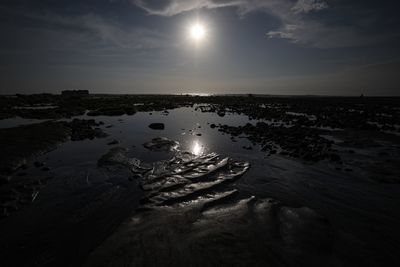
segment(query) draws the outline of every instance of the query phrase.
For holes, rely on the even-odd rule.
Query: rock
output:
[[[40,169],[43,171],[50,171],[51,170],[50,167],[44,167]]]
[[[106,144],[109,145],[115,145],[119,144],[119,141],[115,139]]]
[[[114,175],[120,171],[122,171],[124,177],[128,177],[129,180],[133,180],[133,178],[139,178],[144,174],[152,170],[152,166],[144,166],[139,159],[128,157],[128,149],[120,147],[115,147],[111,149],[98,160],[98,166],[104,168],[109,171],[112,171],[113,175]],[[126,173],[127,170],[130,173]]]
[[[96,110],[92,110],[88,112],[87,115],[88,116],[98,116],[102,115],[102,112]]]
[[[130,116],[130,115],[134,115],[137,111],[136,110],[134,107],[129,107],[125,108],[125,110],[126,114]]]
[[[40,168],[44,166],[45,165],[44,162],[35,161],[34,164],[34,165],[36,168]]]
[[[154,130],[164,130],[165,128],[164,124],[162,123],[151,123],[148,127]]]
[[[128,152],[128,150],[124,148],[120,147],[116,147],[112,148],[98,160],[98,166],[102,167],[105,166],[120,165],[128,167],[132,167],[138,165],[140,161],[136,159],[132,159],[127,156]]]
[[[100,125],[94,121],[96,120],[86,120],[74,119],[72,122],[66,125],[67,127],[71,128],[71,140],[74,141],[79,141],[87,139],[101,138],[106,136],[106,134],[99,128],[95,126],[99,126]]]
[[[216,128],[216,125],[214,124],[210,124],[210,128],[212,128],[212,129]]]
[[[104,108],[100,108],[97,110],[92,110],[87,113],[88,116],[120,116],[125,114],[132,115],[137,111],[133,108],[129,108],[129,107],[124,109],[119,107],[106,107]]]
[[[177,142],[164,137],[157,137],[159,138],[154,138],[150,141],[143,144],[144,147],[150,150],[155,151],[171,151],[176,149],[179,147],[179,143]]]

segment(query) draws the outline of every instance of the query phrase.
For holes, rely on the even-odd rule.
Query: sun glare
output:
[[[201,156],[204,152],[204,146],[197,140],[195,140],[192,144],[191,149],[191,153],[196,156]]]
[[[202,24],[198,23],[197,23],[193,25],[192,25],[190,29],[190,35],[192,39],[196,41],[200,41],[200,40],[204,39],[206,32],[205,28]]]

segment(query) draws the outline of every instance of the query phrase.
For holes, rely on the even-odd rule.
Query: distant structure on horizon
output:
[[[89,95],[89,91],[87,90],[63,90],[61,93],[62,96],[74,97],[87,96]]]

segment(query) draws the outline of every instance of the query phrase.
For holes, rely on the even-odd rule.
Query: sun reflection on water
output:
[[[204,154],[204,145],[198,140],[194,140],[191,146],[190,150],[191,150],[190,152],[196,156],[200,156]]]

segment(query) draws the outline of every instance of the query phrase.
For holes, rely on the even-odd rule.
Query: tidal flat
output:
[[[278,97],[252,95],[234,96],[156,95],[108,95],[66,96],[43,94],[35,95],[0,96],[0,266],[399,266],[400,259],[400,98],[365,97]]]

